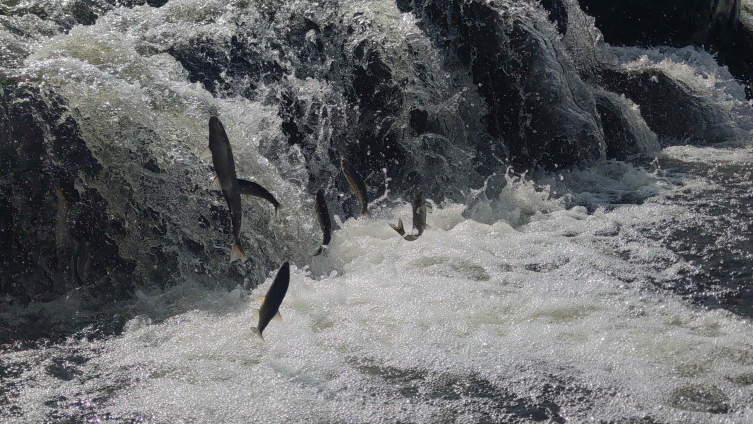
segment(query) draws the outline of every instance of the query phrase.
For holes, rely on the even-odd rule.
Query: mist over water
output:
[[[751,114],[742,86],[708,54],[694,49],[609,48],[574,31],[562,39],[580,73],[597,57],[631,73],[650,72],[682,82],[709,112],[701,117],[717,124],[685,136],[726,140],[714,147],[674,146],[673,132],[648,127],[637,105],[623,96],[617,101],[641,146],[636,153],[657,155],[631,162],[600,159],[589,165],[523,169],[509,164],[521,157],[496,145],[486,131],[491,105],[472,77],[453,68],[426,22],[388,2],[275,3],[172,0],[161,7],[101,5],[101,15],[90,25],[67,25],[61,14],[45,20],[21,13],[3,15],[4,71],[24,88],[54,91],[67,105],[60,120],[72,119],[92,156],[106,167],[96,176],[78,173],[70,187],[83,198],[94,190],[105,198],[109,236],[134,269],[130,295],[101,309],[90,307],[97,287],[78,258],[78,285],[52,301],[4,302],[1,317],[10,326],[62,326],[96,317],[121,323],[109,332],[92,325],[55,340],[19,340],[0,349],[0,422],[155,422],[496,422],[753,423],[753,349],[750,217]],[[219,115],[232,143],[238,176],[263,184],[284,206],[277,215],[262,200],[245,198],[242,239],[249,262],[229,264],[230,240],[224,199],[208,190],[213,167],[197,157],[207,144],[206,121]],[[283,320],[270,322],[261,341],[252,335],[253,315],[282,261],[291,261],[291,284],[280,310]],[[359,208],[335,165],[341,154],[364,159],[372,218],[354,219]],[[433,206],[425,233],[413,243],[403,239],[386,223],[400,219],[411,229],[411,200],[419,188]],[[310,257],[322,239],[313,212],[313,191],[325,187],[335,230],[324,255]],[[530,19],[550,41],[559,39],[537,5],[503,3],[504,14]],[[338,65],[359,62],[352,94]],[[361,148],[371,132],[384,135],[383,152]],[[77,206],[66,193],[53,214],[55,221]],[[334,39],[342,42],[342,57],[333,55]],[[362,95],[358,108],[348,96]]]

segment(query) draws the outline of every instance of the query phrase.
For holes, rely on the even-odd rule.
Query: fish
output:
[[[240,194],[258,197],[266,200],[272,204],[275,209],[275,213],[277,213],[278,209],[282,207],[282,206],[275,198],[271,193],[262,186],[254,182],[241,179],[237,179],[240,190]]]
[[[371,217],[368,211],[368,207],[367,188],[363,180],[360,176],[346,159],[341,157],[340,167],[345,176],[349,186],[361,206],[361,216]]]
[[[323,240],[321,246],[311,256],[318,256],[324,250],[331,240],[331,223],[328,209],[327,207],[323,189],[319,189],[316,194],[316,198],[314,208],[315,214],[316,216],[323,234]]]
[[[413,205],[413,229],[417,231],[416,237],[423,235],[423,230],[429,226],[426,224],[427,216],[427,207],[425,199],[421,191],[419,191],[414,200]]]
[[[415,241],[422,235],[424,230],[429,227],[426,223],[427,213],[427,205],[422,192],[419,192],[414,200],[412,207],[413,219],[413,230],[418,232],[415,234],[407,234],[406,236],[402,220],[400,218],[397,225],[390,223],[388,224],[407,241]]]
[[[289,285],[290,275],[289,263],[287,260],[280,268],[277,273],[274,280],[268,290],[266,296],[258,298],[262,303],[259,309],[254,311],[254,315],[257,315],[257,325],[251,329],[255,335],[264,340],[262,333],[272,319],[282,319],[279,312],[279,308],[286,294]]]
[[[233,239],[231,250],[231,262],[238,260],[245,261],[246,257],[240,242],[240,234],[242,223],[242,214],[241,189],[236,174],[231,145],[219,117],[213,116],[209,120],[209,145],[199,157],[203,158],[211,156],[216,175],[212,185],[212,189],[220,189],[226,201],[231,212],[232,221]]]

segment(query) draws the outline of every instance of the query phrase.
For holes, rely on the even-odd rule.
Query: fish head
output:
[[[422,207],[425,203],[425,199],[421,191],[419,191],[414,200],[414,205],[413,203],[414,210],[417,210]]]
[[[223,142],[229,144],[229,140],[227,136],[223,125],[217,116],[212,116],[209,120],[209,142],[211,146],[214,143]]]

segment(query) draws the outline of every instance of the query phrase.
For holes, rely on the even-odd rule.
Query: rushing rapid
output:
[[[410,421],[414,422],[567,421],[650,419],[660,422],[748,422],[753,418],[751,380],[753,376],[753,330],[749,320],[721,309],[705,309],[657,287],[704,266],[688,262],[639,231],[643,227],[660,225],[665,216],[694,219],[690,209],[664,202],[678,191],[689,191],[701,199],[711,186],[710,182],[678,176],[682,181],[617,164],[600,169],[559,175],[564,181],[597,182],[608,192],[620,190],[647,196],[644,203],[588,212],[586,206],[567,207],[565,200],[548,200],[550,193],[530,182],[510,176],[500,197],[508,210],[496,209],[488,200],[477,208],[509,217],[485,223],[463,215],[464,205],[440,204],[427,216],[432,228],[412,243],[404,240],[389,227],[384,219],[411,213],[410,203],[379,209],[373,220],[349,218],[335,231],[326,256],[317,256],[308,266],[291,265],[290,288],[280,308],[283,319],[266,329],[264,342],[253,336],[255,296],[265,294],[274,272],[254,291],[206,292],[187,284],[159,294],[139,293],[138,316],[127,323],[121,336],[91,340],[79,335],[62,344],[4,352],[4,387],[13,398],[12,422],[36,422],[56,419],[164,422]],[[163,320],[153,321],[169,303],[182,311]]]
[[[575,2],[567,2],[569,29],[562,34],[537,2],[444,2],[171,0],[158,6],[100,3],[87,14],[63,4],[45,4],[46,16],[33,15],[34,1],[0,8],[0,114],[12,120],[19,143],[3,145],[2,174],[0,206],[16,215],[0,214],[4,257],[0,319],[0,414],[0,423],[76,422],[149,423],[206,422],[456,422],[749,423],[753,421],[753,290],[751,107],[742,84],[702,49],[610,47]],[[232,146],[232,164],[201,161],[210,116]],[[227,200],[211,187],[218,167],[236,183]],[[247,261],[231,261],[233,247],[242,245]]]

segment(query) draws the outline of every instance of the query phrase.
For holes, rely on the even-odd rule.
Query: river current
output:
[[[429,201],[428,228],[415,242],[404,241],[388,224],[400,218],[411,228],[411,195],[392,191],[389,177],[371,180],[371,218],[353,218],[347,207],[333,206],[334,234],[323,256],[310,257],[321,239],[306,184],[316,164],[305,167],[301,148],[284,143],[281,119],[265,98],[276,94],[275,82],[258,82],[254,96],[241,97],[231,84],[214,93],[190,77],[175,58],[160,50],[160,43],[220,32],[242,18],[252,25],[254,4],[172,0],[158,9],[147,6],[113,8],[88,27],[79,25],[60,33],[40,22],[27,23],[38,41],[17,57],[15,79],[53,85],[70,104],[90,148],[100,160],[126,144],[144,143],[149,136],[161,141],[147,147],[163,167],[180,169],[154,190],[169,199],[172,184],[209,185],[211,167],[197,158],[206,143],[206,119],[211,113],[220,116],[233,144],[237,167],[273,191],[284,205],[277,216],[257,200],[247,201],[244,228],[247,253],[273,263],[257,282],[252,271],[233,273],[205,258],[181,258],[181,280],[172,286],[136,285],[133,296],[112,308],[123,328],[103,335],[93,325],[58,340],[37,339],[7,344],[0,351],[0,423],[49,423],[454,422],[753,423],[753,303],[751,221],[753,152],[746,141],[714,147],[666,146],[655,157],[627,162],[611,160],[569,169],[520,173],[500,160],[497,171],[476,184],[458,172],[446,181],[454,195],[424,193]],[[745,106],[741,87],[705,53],[684,49],[648,50],[623,49],[621,59],[635,67],[665,67],[735,114]],[[340,2],[340,14],[362,13],[377,23],[386,46],[404,39],[421,49],[430,50],[410,14],[403,14],[390,2]],[[291,76],[287,83],[319,113],[319,149],[325,150],[335,122],[338,95],[318,79]],[[252,335],[253,313],[283,260],[291,260],[290,287],[280,309],[282,321],[272,321],[261,340]],[[75,292],[43,306],[33,302],[24,309],[49,319],[73,319],[80,303]],[[417,98],[431,97],[449,110],[479,98],[444,92],[451,76],[435,75],[436,93],[414,93]],[[185,200],[186,210],[210,195],[198,189]],[[347,199],[350,193],[333,191],[329,199]],[[272,44],[263,48],[270,57],[280,53]],[[225,202],[217,195],[210,202],[222,210]],[[207,279],[222,279],[224,286],[207,286]],[[299,2],[290,8],[315,8],[319,5]],[[6,316],[22,312],[16,307],[3,309]],[[228,246],[216,246],[226,261]],[[260,45],[272,39],[259,32]]]

